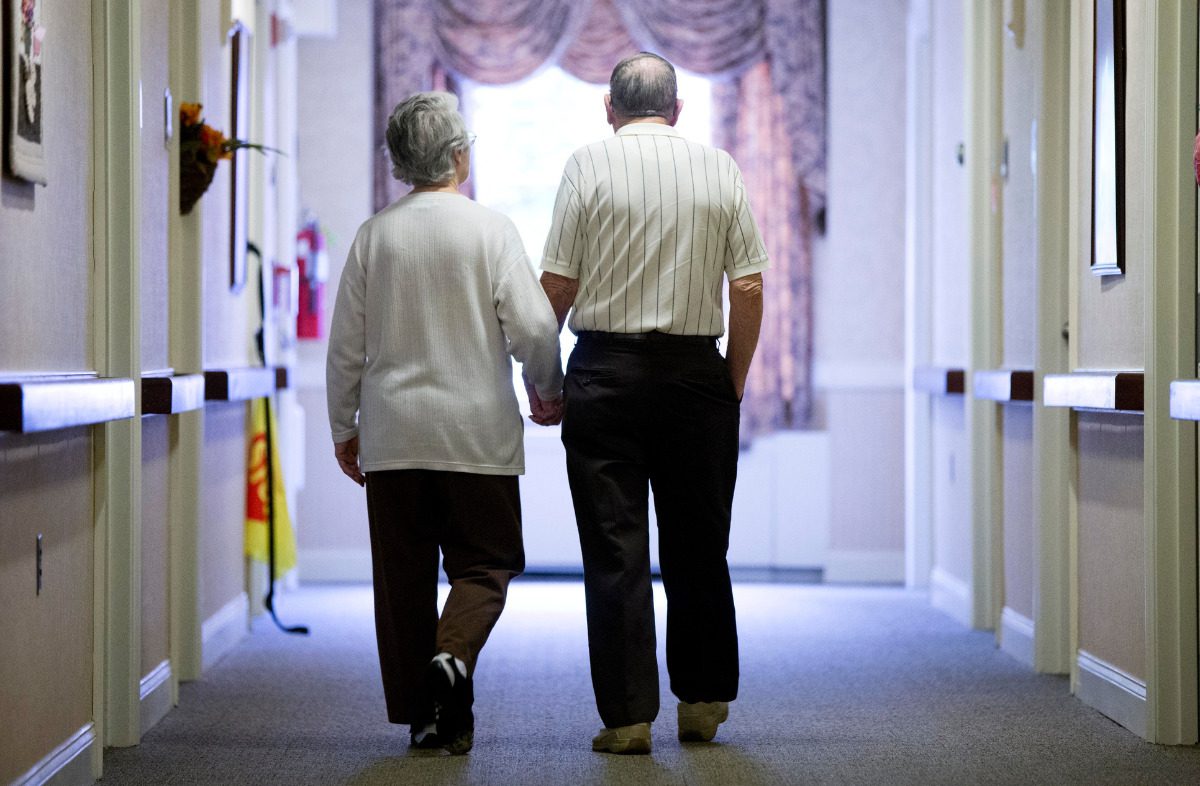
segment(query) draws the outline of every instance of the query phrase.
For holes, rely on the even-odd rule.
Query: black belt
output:
[[[679,335],[660,332],[656,331],[643,333],[620,333],[589,331],[581,331],[577,333],[577,341],[589,343],[660,343],[664,344],[713,347],[717,340],[718,336],[686,335]]]

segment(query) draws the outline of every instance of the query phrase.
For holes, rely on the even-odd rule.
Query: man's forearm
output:
[[[579,284],[578,279],[573,279],[554,273],[545,271],[541,274],[540,281],[541,285],[551,305],[558,323],[560,333],[578,292]]]
[[[760,273],[731,281],[729,294],[730,306],[729,338],[726,359],[738,398],[742,398],[749,369],[759,338],[763,312],[763,281]]]

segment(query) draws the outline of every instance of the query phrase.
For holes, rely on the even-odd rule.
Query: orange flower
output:
[[[223,151],[225,141],[224,134],[209,125],[200,126],[200,144],[202,144],[211,151]]]
[[[198,124],[201,120],[202,105],[198,103],[193,103],[185,102],[180,104],[180,119],[183,126],[190,126]]]

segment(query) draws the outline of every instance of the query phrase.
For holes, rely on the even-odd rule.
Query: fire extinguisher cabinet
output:
[[[296,333],[298,339],[319,339],[324,337],[325,286],[328,273],[328,266],[324,235],[316,220],[308,220],[302,226],[297,238],[299,288]]]

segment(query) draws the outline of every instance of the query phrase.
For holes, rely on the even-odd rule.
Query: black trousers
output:
[[[504,608],[508,583],[524,569],[518,477],[426,470],[369,471],[366,476],[372,559],[377,640],[388,718],[393,723],[413,723],[427,720],[422,681],[428,662],[439,652],[449,652],[467,664],[468,672],[473,674],[477,657]],[[439,549],[451,588],[439,619],[437,606]]]
[[[652,334],[640,340],[583,334],[568,362],[563,438],[583,557],[592,680],[601,719],[608,728],[655,720],[660,704],[648,537],[648,486],[653,488],[659,532],[659,560],[667,602],[666,654],[671,691],[682,701],[729,701],[736,697],[739,676],[735,614],[727,555],[738,451],[739,406],[729,372],[712,339],[681,338]]]

